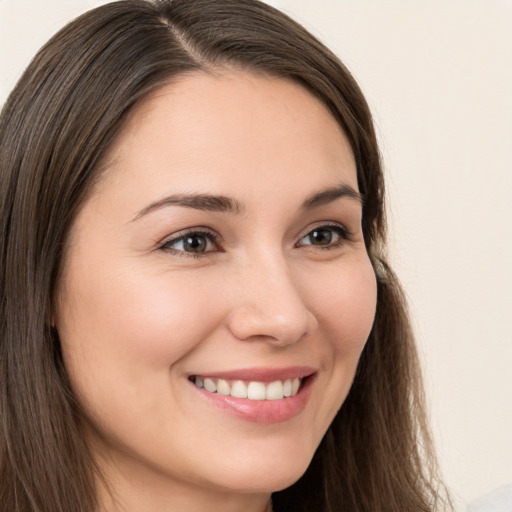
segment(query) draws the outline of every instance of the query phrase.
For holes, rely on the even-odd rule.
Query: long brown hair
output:
[[[357,512],[433,512],[444,505],[436,473],[435,460],[426,421],[418,360],[401,289],[385,258],[384,188],[379,154],[369,108],[357,84],[342,63],[311,34],[280,12],[256,0],[126,0],[105,5],[85,14],[61,30],[38,53],[7,100],[0,118],[0,320],[0,512],[93,512],[96,505],[94,479],[98,477],[81,430],[82,412],[68,383],[56,332],[51,328],[52,300],[71,223],[101,172],[103,159],[131,109],[150,92],[172,82],[175,77],[187,72],[228,66],[290,79],[300,83],[325,104],[347,134],[355,157],[360,190],[364,197],[363,231],[378,279],[378,305],[373,329],[363,352],[352,389],[320,445],[308,470],[294,486],[273,494],[274,511]]]

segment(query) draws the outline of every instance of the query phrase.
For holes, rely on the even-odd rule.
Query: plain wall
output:
[[[512,481],[512,215],[509,197],[512,185],[512,0],[277,0],[272,2],[307,26],[342,58],[361,85],[373,109],[379,134],[387,177],[392,260],[408,294],[424,367],[431,416],[444,474],[459,503],[458,508],[492,489]],[[64,23],[86,9],[107,2],[86,0],[0,0],[0,105],[37,48]]]

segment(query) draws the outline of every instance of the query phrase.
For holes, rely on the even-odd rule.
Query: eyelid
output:
[[[188,228],[180,232],[175,233],[158,244],[158,250],[168,251],[169,252],[176,255],[190,257],[198,257],[205,256],[213,252],[224,252],[220,246],[221,236],[217,233],[206,227],[195,227],[191,228]],[[216,246],[215,250],[206,251],[202,253],[194,253],[172,248],[169,246],[190,235],[197,235],[206,237]]]

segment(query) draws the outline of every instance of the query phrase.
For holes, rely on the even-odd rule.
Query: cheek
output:
[[[174,394],[176,380],[180,379],[181,362],[203,342],[216,327],[219,317],[215,302],[205,289],[208,283],[201,282],[191,287],[192,276],[177,276],[170,273],[153,276],[119,267],[84,278],[84,272],[75,273],[78,277],[69,287],[59,318],[59,329],[65,366],[73,389],[93,423],[104,433],[133,440],[143,446],[149,438],[154,438],[154,426],[170,423],[169,416],[183,410],[179,395]],[[139,417],[147,418],[144,424],[136,424]]]
[[[199,341],[202,333],[208,332],[211,328],[210,324],[216,321],[214,303],[198,288],[190,285],[190,281],[162,276],[154,278],[128,272],[115,275],[111,274],[109,279],[85,279],[73,287],[74,291],[66,311],[63,317],[71,320],[65,322],[76,337],[88,339],[88,347],[92,343],[96,349],[117,351],[121,354],[133,353],[155,363],[178,359],[190,349],[195,340]]]
[[[325,411],[323,415],[319,414],[325,428],[330,424],[344,401],[351,387],[356,371],[360,356],[371,331],[376,310],[377,288],[376,279],[370,261],[364,258],[353,265],[344,267],[336,273],[336,277],[323,282],[321,287],[325,292],[313,299],[317,306],[316,315],[325,340],[325,350],[329,350],[328,365],[326,375],[329,385],[325,387],[326,391]]]
[[[331,345],[337,356],[358,358],[370,333],[375,316],[377,296],[377,287],[375,275],[370,262],[366,257],[356,261],[353,265],[344,267],[329,278],[325,278],[317,290],[323,290],[313,300],[315,305],[316,315],[331,341]]]
[[[150,386],[155,390],[166,389],[170,378],[170,367],[176,365],[199,345],[215,328],[219,319],[215,304],[208,293],[204,293],[204,287],[190,286],[191,276],[178,277],[172,274],[151,276],[119,267],[115,269],[104,267],[105,271],[93,273],[75,272],[76,279],[67,286],[69,293],[64,293],[58,321],[58,327],[61,339],[64,362],[74,389],[84,400],[93,403],[102,402],[108,389],[111,399],[116,395],[121,403],[147,392]],[[156,400],[157,391],[153,391]]]

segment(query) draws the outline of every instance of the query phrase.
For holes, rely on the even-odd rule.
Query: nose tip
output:
[[[278,283],[260,281],[256,287],[251,289],[247,286],[243,297],[238,297],[238,303],[233,307],[228,320],[228,325],[231,332],[236,338],[247,341],[259,339],[269,341],[275,345],[284,346],[296,343],[307,333],[312,331],[316,323],[315,317],[308,309],[303,299],[291,281],[280,279]]]
[[[262,311],[258,311],[245,309],[243,312],[239,310],[236,314],[232,316],[229,323],[230,329],[234,336],[241,340],[247,340],[266,339],[271,341],[275,344],[283,346],[295,343],[301,339],[307,332],[306,323],[304,319],[292,318],[286,315],[274,315],[270,316]]]

